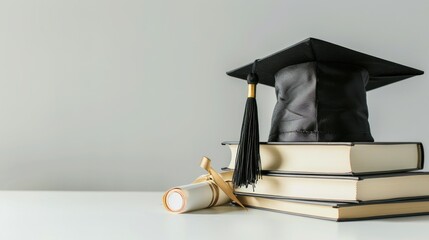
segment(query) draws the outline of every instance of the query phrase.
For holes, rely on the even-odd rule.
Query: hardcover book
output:
[[[239,200],[248,207],[274,211],[278,212],[291,214],[337,221],[346,221],[393,217],[405,216],[424,215],[429,214],[429,199],[424,199],[402,200],[404,201],[361,203],[360,204],[346,203],[321,202],[275,199],[251,196],[238,196]]]
[[[266,173],[287,173],[310,174],[339,175],[364,175],[380,173],[386,173],[401,172],[422,169],[424,160],[423,147],[421,143],[415,142],[396,142],[384,143],[380,142],[372,143],[348,143],[308,142],[278,142],[274,143],[269,142],[260,144],[260,150],[262,171]],[[237,142],[224,142],[223,145],[227,145],[231,151],[231,159],[228,168],[234,170],[238,144]]]
[[[333,176],[311,175],[297,175],[275,174],[264,175],[257,183],[254,190],[252,187],[240,187],[235,189],[235,193],[239,195],[261,196],[277,198],[283,198],[309,200],[343,202],[356,202],[400,199],[422,197],[429,197],[429,172],[411,172],[407,173],[402,173],[378,175],[358,176]]]

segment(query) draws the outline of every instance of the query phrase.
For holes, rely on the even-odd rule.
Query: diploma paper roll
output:
[[[182,213],[202,209],[220,205],[230,202],[230,200],[226,194],[221,190],[218,187],[212,180],[202,182],[198,183],[194,183],[173,188],[169,190],[164,194],[163,199],[163,204],[166,209],[171,212],[178,213]]]

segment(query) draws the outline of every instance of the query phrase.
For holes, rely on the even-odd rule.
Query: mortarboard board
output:
[[[281,51],[234,70],[226,72],[230,76],[248,80],[249,91],[242,128],[233,181],[235,186],[254,185],[260,175],[259,136],[258,129],[257,110],[255,96],[257,83],[274,86],[277,97],[277,101],[273,114],[270,135],[268,141],[273,142],[298,141],[329,142],[373,142],[368,121],[368,111],[365,92],[380,87],[414,76],[424,74],[422,71],[365,54],[324,41],[317,39],[309,38]]]

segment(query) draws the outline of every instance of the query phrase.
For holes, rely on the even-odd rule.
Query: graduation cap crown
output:
[[[227,72],[229,76],[248,80],[249,86],[249,93],[242,128],[233,181],[235,186],[254,185],[260,176],[259,135],[258,131],[255,95],[255,85],[259,83],[275,87],[277,102],[273,113],[269,141],[274,142],[300,141],[327,142],[373,142],[368,121],[368,111],[366,99],[366,92],[410,77],[423,74],[422,71],[385,60],[314,38],[309,38],[281,51],[234,70]]]

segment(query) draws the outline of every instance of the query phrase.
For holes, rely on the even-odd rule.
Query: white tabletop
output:
[[[32,240],[41,239],[45,240],[54,239],[103,240],[116,239],[125,240],[180,239],[222,240],[226,239],[245,240],[257,239],[261,240],[270,239],[340,239],[344,240],[353,239],[428,239],[429,229],[429,216],[410,217],[340,223],[252,209],[245,211],[233,206],[225,206],[184,214],[170,214],[163,209],[161,201],[162,192],[67,192],[1,191],[0,196],[0,239],[10,240],[19,239]]]

